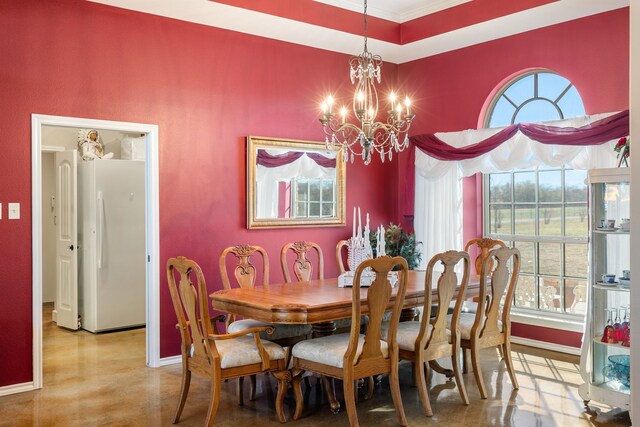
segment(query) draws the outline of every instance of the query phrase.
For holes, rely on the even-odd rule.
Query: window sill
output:
[[[555,318],[548,315],[540,315],[525,313],[517,313],[512,311],[510,317],[512,322],[528,325],[543,327],[552,329],[556,329],[573,332],[584,333],[584,322],[580,321],[560,318]]]

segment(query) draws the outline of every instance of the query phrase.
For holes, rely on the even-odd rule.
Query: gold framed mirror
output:
[[[333,151],[326,148],[324,142],[296,140],[247,136],[247,229],[262,228],[338,226],[345,225],[345,204],[346,170],[341,151]]]

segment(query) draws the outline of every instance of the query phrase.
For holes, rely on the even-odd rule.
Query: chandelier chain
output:
[[[368,38],[367,23],[367,0],[365,0],[364,3],[364,52],[366,53],[368,52],[367,45]]]

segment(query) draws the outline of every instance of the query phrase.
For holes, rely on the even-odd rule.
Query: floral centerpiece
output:
[[[620,158],[618,165],[619,168],[623,163],[628,167],[627,159],[630,155],[630,137],[621,137],[613,149],[618,153],[616,158]]]

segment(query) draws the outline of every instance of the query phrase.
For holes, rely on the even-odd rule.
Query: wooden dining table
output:
[[[312,324],[317,335],[323,335],[330,332],[334,320],[350,318],[352,314],[352,287],[338,287],[338,277],[319,280],[251,287],[219,290],[211,294],[212,309],[274,324]],[[424,305],[426,271],[409,271],[401,321],[414,319],[417,313],[416,308]],[[477,296],[479,291],[479,276],[471,276],[469,282],[465,298]],[[367,314],[367,306],[366,302],[367,288],[361,288],[361,314]],[[438,297],[435,283],[432,287],[432,303],[437,303]],[[388,308],[392,310],[396,293],[395,287]],[[440,274],[433,274],[437,278]]]
[[[330,278],[303,282],[272,284],[250,288],[223,289],[210,294],[214,310],[254,319],[273,324],[312,324],[314,336],[330,335],[336,330],[334,321],[352,317],[352,297],[353,289],[349,287],[338,287],[338,278]],[[407,286],[400,322],[414,320],[418,315],[417,307],[424,306],[426,271],[408,271]],[[332,384],[326,377],[322,377],[331,409],[334,413],[339,410],[340,404],[336,399]],[[464,299],[479,295],[479,276],[471,276],[467,288]],[[366,303],[367,287],[360,289],[361,297],[361,314],[367,314],[368,308]],[[451,377],[454,372],[443,368],[434,361],[429,364],[436,371]],[[437,285],[432,283],[432,305],[438,302]],[[395,302],[397,288],[394,288],[388,307],[391,311]],[[440,274],[434,274],[435,281]]]

